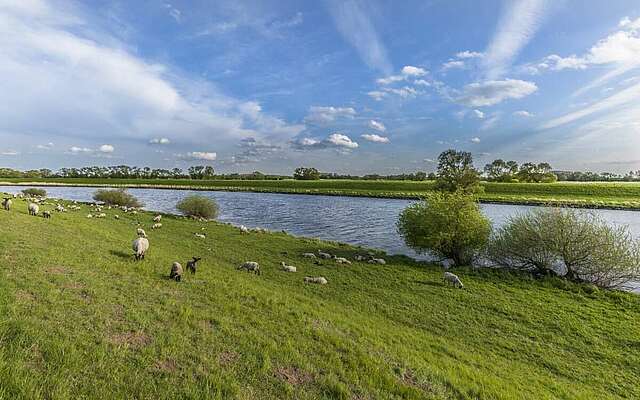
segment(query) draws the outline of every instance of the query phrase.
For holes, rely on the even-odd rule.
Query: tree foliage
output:
[[[479,187],[479,174],[473,165],[473,159],[471,153],[451,149],[441,153],[438,158],[438,163],[436,185],[438,189],[451,192],[460,191],[467,193],[471,193],[477,191]]]
[[[177,204],[175,207],[185,215],[197,218],[214,219],[218,216],[218,207],[215,201],[204,196],[198,195],[191,195],[186,197]]]
[[[320,175],[319,171],[315,168],[300,167],[295,170],[293,175],[294,179],[299,180],[318,180],[320,179]]]
[[[106,204],[111,205],[131,207],[142,207],[143,204],[133,195],[123,189],[101,189],[94,192],[93,199],[99,202],[103,202]]]
[[[484,172],[487,177],[488,181],[503,182],[513,182],[516,178],[518,171],[518,165],[516,161],[505,161],[501,159],[498,159],[489,164],[486,164],[484,168]]]
[[[528,162],[521,165],[517,175],[519,182],[540,183],[549,183],[557,181],[557,176],[553,174],[551,166],[547,163],[543,162],[538,164]]]
[[[27,196],[40,197],[46,197],[47,193],[45,189],[39,188],[30,188],[22,190],[22,193]]]
[[[487,242],[491,231],[491,225],[489,221],[481,212],[478,204],[472,195],[459,192],[450,193],[446,192],[434,192],[426,197],[424,201],[413,204],[403,210],[397,223],[398,231],[408,246],[420,253],[429,252],[442,259],[451,258],[456,265],[470,265],[477,253],[483,249]]]

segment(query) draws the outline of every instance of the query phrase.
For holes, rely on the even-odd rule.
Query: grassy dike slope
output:
[[[77,212],[54,213],[52,220],[28,216],[25,202],[17,201],[12,212],[0,211],[0,399],[117,398],[360,399],[548,399],[640,398],[640,296],[624,293],[597,291],[551,279],[540,281],[503,272],[459,270],[467,289],[459,290],[442,285],[439,268],[420,265],[402,257],[389,258],[386,266],[364,264],[315,266],[298,254],[321,249],[351,257],[357,250],[345,245],[292,237],[282,233],[244,235],[230,226],[164,216],[162,230],[148,231],[151,245],[146,261],[134,263],[130,246],[138,219],[149,229],[152,214],[121,214],[117,221],[110,210],[106,219],[87,219],[88,206]],[[198,273],[178,283],[166,279],[172,260],[184,262],[195,254],[203,257]],[[248,260],[260,261],[264,273],[260,276],[234,270],[238,263]],[[303,275],[326,276],[330,283],[325,286],[303,284]],[[283,273],[276,268],[281,260],[298,267],[298,273]],[[194,232],[206,232],[207,239],[194,238]]]

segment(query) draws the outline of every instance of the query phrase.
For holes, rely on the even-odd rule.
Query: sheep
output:
[[[372,264],[379,264],[383,265],[387,263],[386,262],[384,259],[380,258],[370,258],[368,262]]]
[[[62,205],[58,204],[57,203],[55,210],[59,212],[64,212],[66,211],[64,207]]]
[[[351,262],[347,259],[343,257],[336,257],[334,254],[333,258],[336,262],[340,264],[344,264],[351,265]]]
[[[448,272],[444,272],[443,279],[445,283],[453,284],[453,285],[458,287],[461,289],[465,288],[464,287],[463,283],[461,281],[458,276],[452,273]]]
[[[37,204],[33,203],[29,203],[28,207],[29,215],[36,216],[38,216],[37,215],[39,211],[39,207]]]
[[[173,262],[170,273],[169,278],[175,280],[176,282],[180,282],[183,271],[181,264],[177,262]]]
[[[158,215],[153,218],[153,222],[157,222],[156,223],[160,222],[162,217],[161,215]]]
[[[134,257],[136,261],[141,259],[144,260],[146,251],[149,249],[149,243],[148,239],[143,237],[138,237],[140,238],[135,239],[132,244],[132,248],[134,252]]]
[[[147,236],[146,232],[141,228],[137,228],[137,230],[136,232],[138,237],[142,237],[146,238]]]
[[[115,214],[114,217],[114,219],[119,220],[120,218],[118,214]]]
[[[242,233],[250,233],[249,229],[246,226],[242,225],[239,228],[239,229],[241,232]]]
[[[332,257],[332,255],[328,253],[323,252],[320,250],[318,250],[318,254],[320,258],[327,259],[331,259]]]
[[[93,218],[93,216],[90,212],[89,214],[87,214],[86,218]]]
[[[327,279],[323,277],[304,277],[304,282],[310,283],[314,283],[323,285],[328,283]]]
[[[12,202],[10,198],[4,198],[2,204],[3,209],[7,210],[5,211],[10,211],[12,204]]]
[[[106,218],[106,214],[105,213],[101,213],[95,216],[97,218]]]
[[[256,262],[251,261],[247,261],[237,267],[238,270],[242,269],[246,269],[248,273],[249,272],[253,272],[258,275],[260,275],[261,274],[259,264]]]
[[[353,258],[357,261],[365,261],[366,259],[367,258],[361,255],[357,255]]]
[[[201,258],[199,257],[192,257],[192,260],[188,261],[186,267],[192,274],[196,274],[197,262],[201,260]]]
[[[303,253],[302,256],[303,257],[305,258],[316,259],[316,255],[313,253]]]
[[[295,266],[287,265],[286,265],[284,261],[280,263],[283,271],[288,272],[293,272],[293,273],[297,272],[297,268]]]
[[[155,230],[155,229],[159,229],[163,226],[162,225],[161,223],[156,223],[154,224],[153,224],[151,228]]]
[[[43,218],[47,219],[51,218],[51,212],[49,211],[43,211],[42,214]]]
[[[198,238],[203,239],[207,238],[206,237],[206,235],[201,233],[197,233],[197,232],[193,234]]]

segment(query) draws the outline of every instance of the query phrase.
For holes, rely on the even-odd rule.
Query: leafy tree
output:
[[[528,162],[521,165],[517,175],[520,182],[531,182],[535,183],[546,182],[554,182],[557,180],[557,176],[553,174],[551,166],[547,163],[541,163],[537,164]]]
[[[205,168],[204,166],[192,166],[188,168],[189,177],[192,179],[202,179],[204,178],[204,174]]]
[[[403,210],[397,223],[398,231],[408,246],[420,253],[430,252],[434,255],[443,259],[449,258],[453,260],[456,265],[469,265],[477,254],[483,249],[487,242],[491,231],[491,225],[489,221],[481,212],[478,204],[472,195],[461,192],[435,192],[428,195],[423,202],[413,204]]]
[[[319,171],[315,168],[312,168],[300,167],[295,170],[293,175],[294,179],[299,180],[318,180],[320,179],[320,175]]]
[[[436,184],[438,189],[451,192],[460,191],[471,193],[479,189],[479,173],[473,166],[473,161],[471,153],[451,149],[441,153],[438,158],[438,164]]]
[[[47,193],[45,189],[37,188],[30,188],[22,190],[22,192],[25,196],[42,197],[46,197]]]
[[[112,205],[131,207],[142,207],[143,204],[133,195],[129,193],[123,189],[101,189],[94,192],[93,198],[95,201],[104,202],[105,204]]]
[[[186,197],[177,204],[175,207],[185,215],[197,218],[213,219],[217,217],[218,213],[218,207],[214,200],[200,195],[192,195]]]
[[[484,171],[489,181],[506,182],[512,182],[515,178],[518,171],[518,166],[517,162],[513,161],[505,161],[501,159],[497,159],[491,163],[484,166]]]

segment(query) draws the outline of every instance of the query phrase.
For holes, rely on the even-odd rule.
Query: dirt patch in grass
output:
[[[178,370],[178,365],[176,361],[172,359],[165,359],[163,360],[159,360],[155,362],[154,368],[159,371],[167,373],[173,373]]]
[[[15,294],[16,300],[20,302],[30,302],[35,301],[35,296],[30,292],[23,290],[17,290]]]
[[[44,358],[42,353],[37,344],[34,344],[30,349],[29,359],[27,365],[32,369],[38,370],[42,370],[44,366]]]
[[[302,385],[313,381],[313,375],[296,367],[280,367],[275,370],[275,376],[280,379],[294,386],[298,385]]]
[[[143,332],[139,331],[137,332],[128,332],[116,334],[110,336],[109,341],[114,344],[120,346],[128,346],[134,348],[140,348],[145,346],[151,343],[152,337]]]
[[[69,282],[67,282],[62,285],[63,288],[66,289],[76,290],[85,288],[85,286],[83,283],[71,281]]]
[[[402,382],[406,385],[423,391],[429,393],[435,393],[436,391],[433,385],[426,382],[421,382],[415,374],[411,369],[406,369],[400,373],[400,378]]]
[[[51,266],[46,269],[46,272],[50,274],[67,274],[71,272],[67,267],[61,266]]]
[[[224,351],[220,353],[218,357],[218,361],[221,366],[228,366],[236,362],[239,356],[239,354],[233,351]]]

